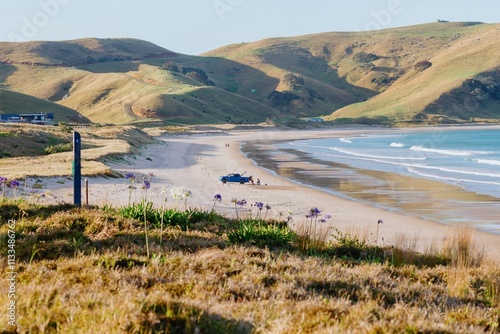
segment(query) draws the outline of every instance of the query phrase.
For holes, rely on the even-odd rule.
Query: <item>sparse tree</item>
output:
[[[371,62],[379,59],[380,57],[373,53],[360,52],[355,55],[354,54],[353,60],[354,60],[361,63],[371,63]]]
[[[428,68],[432,66],[432,63],[430,61],[424,60],[419,62],[414,65],[414,70],[418,71],[419,72],[423,71]]]
[[[213,81],[209,80],[209,79],[206,73],[202,70],[198,68],[190,67],[183,67],[183,74],[192,79],[204,84],[205,85],[210,86],[214,86],[215,84]]]
[[[484,101],[488,99],[489,98],[489,94],[482,89],[480,88],[475,88],[475,89],[470,92],[470,93],[473,97],[479,101]]]
[[[303,77],[296,75],[292,73],[287,73],[283,78],[283,82],[293,90],[294,89],[298,86],[304,84],[304,80]]]
[[[171,71],[174,72],[179,72],[178,66],[174,63],[169,61],[169,62],[164,63],[161,68],[165,70]]]

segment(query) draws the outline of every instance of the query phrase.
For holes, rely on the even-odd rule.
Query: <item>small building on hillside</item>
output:
[[[54,113],[23,113],[21,114],[0,114],[0,121],[7,123],[28,123],[42,125],[54,125]]]

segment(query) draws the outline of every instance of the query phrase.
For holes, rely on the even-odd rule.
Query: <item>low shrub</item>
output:
[[[248,243],[259,247],[280,248],[287,248],[296,240],[296,234],[287,227],[281,227],[277,225],[273,225],[261,220],[246,219],[241,221],[239,226],[228,234],[229,242],[235,244],[244,244]]]
[[[425,60],[421,61],[420,61],[414,65],[414,70],[418,71],[419,72],[424,71],[426,69],[431,67],[432,65],[433,64],[429,61]]]
[[[68,143],[64,144],[60,144],[48,146],[44,149],[44,152],[47,154],[51,154],[63,152],[69,152],[73,150],[73,146],[72,143]]]
[[[177,226],[184,230],[188,229],[191,224],[202,222],[210,222],[216,220],[218,216],[215,211],[206,211],[196,208],[192,208],[182,211],[175,209],[154,208],[152,202],[146,202],[142,201],[142,202],[123,207],[118,210],[121,215],[125,218],[131,218],[143,221],[145,219],[154,227],[161,227],[163,222],[163,226]]]

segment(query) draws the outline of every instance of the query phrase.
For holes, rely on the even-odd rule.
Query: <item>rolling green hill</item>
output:
[[[32,113],[54,113],[54,123],[62,122],[71,123],[87,123],[90,121],[74,110],[48,101],[31,96],[2,89],[0,89],[0,114]]]
[[[228,45],[199,56],[178,54],[145,41],[129,39],[87,39],[59,42],[0,43],[0,88],[33,96],[75,110],[94,122],[116,123],[159,122],[169,125],[214,123],[253,124],[271,120],[275,123],[290,123],[302,118],[319,117],[338,123],[378,123],[391,125],[451,123],[475,121],[495,122],[500,119],[500,24],[440,22],[422,25],[369,32],[338,33],[334,32],[286,38],[272,38],[250,43]]]
[[[500,120],[500,25],[483,25],[452,24],[449,29],[447,23],[437,23],[424,29],[408,28],[408,35],[416,36],[421,32],[421,38],[411,37],[411,44],[416,47],[415,54],[404,53],[399,66],[394,69],[394,79],[374,98],[336,110],[328,119],[344,119],[350,122],[363,119],[367,121],[425,123],[453,123],[467,121],[471,119],[486,121]],[[441,41],[433,48],[425,41],[437,41]],[[406,63],[402,62],[404,58],[412,60]],[[399,33],[400,38],[408,38]],[[378,71],[383,74],[389,72]],[[446,28],[439,29],[442,25]],[[401,56],[400,50],[397,57]]]

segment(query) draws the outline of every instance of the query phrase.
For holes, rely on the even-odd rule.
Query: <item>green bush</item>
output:
[[[69,133],[73,130],[71,126],[64,122],[59,122],[58,125],[61,131],[61,132],[65,133]]]
[[[160,227],[162,223],[162,215],[163,217],[163,226],[178,226],[185,230],[192,224],[200,222],[208,222],[213,221],[218,217],[215,211],[204,211],[196,208],[183,211],[179,211],[175,209],[170,209],[154,208],[152,202],[142,202],[134,204],[119,209],[119,213],[125,218],[131,218],[143,221],[145,219],[154,227]]]
[[[419,72],[424,71],[426,69],[431,67],[432,65],[433,64],[429,61],[425,60],[421,61],[420,61],[414,65],[414,70],[418,71]]]
[[[73,146],[72,143],[68,143],[66,144],[62,144],[52,145],[45,148],[44,151],[47,154],[51,154],[63,152],[69,152],[73,150]]]
[[[273,225],[261,220],[254,220],[249,219],[245,220],[242,220],[238,228],[228,233],[228,238],[230,242],[234,244],[239,243],[249,243],[260,247],[279,248],[283,247],[285,248],[292,244],[296,238],[295,233],[287,227],[281,227],[277,225]]]
[[[149,223],[153,223],[157,220],[159,215],[153,208],[153,202],[141,202],[139,203],[135,203],[129,206],[123,207],[118,210],[121,215],[125,218],[130,218],[139,220],[144,221],[145,218]]]
[[[304,84],[304,80],[303,77],[296,75],[292,73],[287,73],[283,78],[283,82],[290,88],[293,90],[298,86]]]
[[[351,235],[350,233],[344,233],[334,227],[336,234],[332,235],[332,236],[336,241],[332,249],[333,254],[340,257],[345,257],[355,259],[366,259],[367,253],[372,253],[373,247],[371,246],[364,240],[355,235]]]
[[[379,59],[380,57],[377,55],[373,53],[359,52],[353,56],[353,60],[357,62],[364,63],[371,63],[371,62]]]
[[[184,212],[188,214],[189,220],[191,223],[204,222],[212,222],[218,219],[220,217],[219,216],[215,210],[208,211],[204,211],[197,208],[190,208]]]
[[[179,72],[178,66],[174,63],[169,61],[169,62],[164,63],[161,67],[162,69],[174,72]]]

